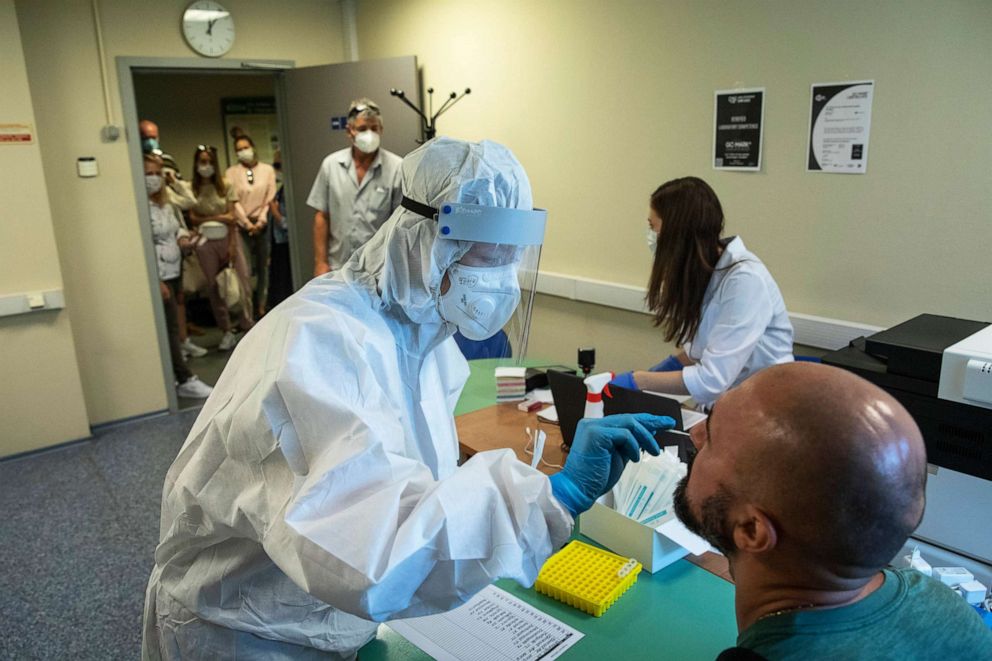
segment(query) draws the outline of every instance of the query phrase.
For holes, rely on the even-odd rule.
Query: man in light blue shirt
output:
[[[379,107],[367,98],[351,102],[346,128],[352,146],[331,154],[323,161],[306,203],[316,211],[314,218],[314,277],[342,267],[356,249],[368,241],[402,200],[401,177],[401,157],[379,147],[383,126]]]

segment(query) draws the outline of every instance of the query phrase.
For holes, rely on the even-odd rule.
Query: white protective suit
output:
[[[143,658],[297,658],[330,651],[348,657],[375,635],[376,622],[453,609],[497,578],[507,577],[529,586],[547,557],[568,539],[574,520],[553,497],[547,476],[518,461],[509,450],[480,453],[460,468],[453,412],[469,368],[436,309],[443,272],[472,245],[437,238],[437,223],[400,207],[341,271],[314,280],[267,315],[238,346],[167,475],[163,494],[161,537],[146,597]],[[531,189],[521,166],[507,149],[489,141],[476,144],[439,138],[411,153],[403,163],[403,189],[410,198],[434,206],[447,201],[532,209]]]

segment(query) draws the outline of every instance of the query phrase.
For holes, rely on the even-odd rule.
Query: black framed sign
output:
[[[716,91],[714,95],[714,125],[713,168],[719,170],[759,171],[761,167],[764,101],[765,88],[744,89]]]

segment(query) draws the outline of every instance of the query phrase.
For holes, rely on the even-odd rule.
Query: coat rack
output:
[[[422,121],[421,125],[422,139],[418,142],[421,144],[435,137],[436,133],[436,121],[438,117],[452,107],[465,96],[471,93],[471,89],[467,87],[460,96],[453,90],[437,112],[433,114],[433,97],[434,89],[430,86],[427,90],[429,101],[429,116],[408,99],[403,90],[390,89],[390,94],[397,98],[419,115]]]

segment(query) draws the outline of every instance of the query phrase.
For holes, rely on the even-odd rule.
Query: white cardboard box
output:
[[[658,520],[657,528],[642,524],[612,509],[612,492],[600,498],[590,510],[580,515],[580,533],[620,555],[637,559],[649,573],[654,573],[691,553],[698,555],[712,549],[708,543],[691,532],[671,513]]]

